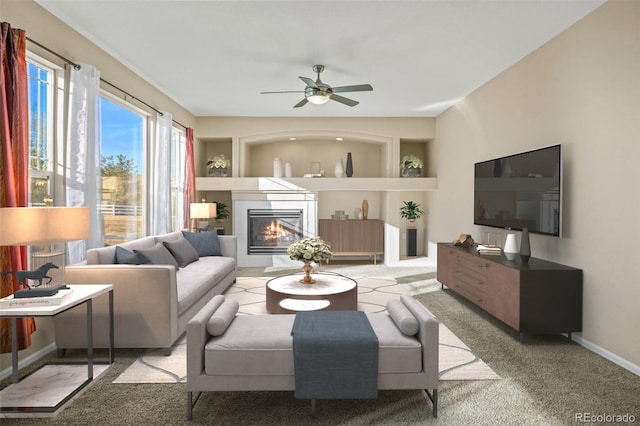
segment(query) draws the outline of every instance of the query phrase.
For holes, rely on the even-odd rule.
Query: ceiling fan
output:
[[[296,104],[293,108],[299,108],[310,102],[314,104],[323,104],[331,100],[336,101],[351,107],[355,106],[360,102],[335,94],[338,93],[364,91],[373,91],[372,86],[368,84],[334,87],[322,82],[320,78],[320,74],[324,69],[324,65],[314,65],[312,69],[317,73],[316,82],[310,78],[300,76],[299,78],[306,84],[305,90],[301,91],[288,91],[266,92],[261,92],[261,94],[290,93],[304,93],[305,98]]]

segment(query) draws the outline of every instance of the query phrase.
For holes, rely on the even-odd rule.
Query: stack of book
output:
[[[56,294],[51,296],[31,297],[26,297],[16,298],[13,294],[4,298],[0,299],[0,309],[23,308],[30,307],[53,306],[61,305],[65,299],[72,293],[72,289],[65,289],[63,290],[59,290]]]
[[[479,254],[484,255],[501,255],[502,252],[500,247],[495,245],[478,245],[477,250]]]

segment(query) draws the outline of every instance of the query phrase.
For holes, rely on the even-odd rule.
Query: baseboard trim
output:
[[[640,376],[640,366],[633,363],[601,347],[586,339],[579,335],[572,334],[572,340],[595,353],[616,364],[639,376]]]
[[[23,359],[18,361],[18,368],[19,370],[29,365],[57,349],[55,342],[53,342],[41,349],[28,356]],[[0,380],[3,380],[8,377],[12,376],[12,367],[10,367],[5,369],[0,372]]]

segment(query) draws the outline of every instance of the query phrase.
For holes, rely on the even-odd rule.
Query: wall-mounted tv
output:
[[[517,230],[528,228],[529,232],[557,236],[561,236],[561,216],[562,160],[561,145],[552,146],[481,162],[475,164],[474,187],[474,224],[478,225]]]

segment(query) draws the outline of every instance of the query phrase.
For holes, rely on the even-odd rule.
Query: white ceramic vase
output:
[[[514,260],[519,252],[516,240],[515,234],[507,234],[503,252],[504,250],[505,257],[510,260]]]
[[[292,177],[292,166],[290,162],[286,162],[285,167],[285,177],[290,178]]]
[[[342,178],[344,175],[344,168],[343,163],[341,158],[338,158],[336,161],[334,172],[336,178]]]
[[[283,174],[282,162],[280,158],[274,158],[273,163],[273,176],[277,178],[282,178]]]

